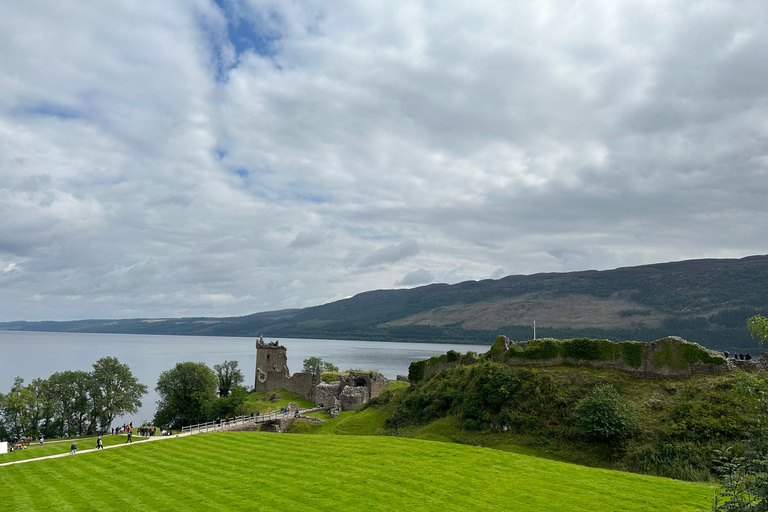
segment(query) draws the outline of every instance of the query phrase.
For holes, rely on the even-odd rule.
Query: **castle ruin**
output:
[[[354,372],[336,374],[340,380],[327,383],[323,381],[321,371],[310,373],[301,372],[291,375],[287,364],[286,347],[280,345],[278,341],[265,342],[261,336],[256,343],[256,364],[255,391],[267,391],[279,389],[297,393],[326,409],[335,412],[355,409],[388,388],[388,379],[377,372]]]

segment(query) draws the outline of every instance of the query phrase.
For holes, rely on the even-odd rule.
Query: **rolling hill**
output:
[[[67,322],[12,322],[0,324],[0,329],[13,330],[238,336],[255,336],[408,341],[491,343],[499,333],[514,339],[532,338],[532,322],[536,321],[538,337],[572,338],[582,336],[623,340],[649,341],[669,335],[676,335],[715,349],[745,350],[756,347],[745,326],[745,319],[759,312],[768,312],[768,255],[737,259],[708,259],[646,265],[608,270],[509,276],[498,280],[468,281],[452,285],[436,284],[410,289],[368,291],[346,299],[314,307],[258,313],[241,317],[160,319],[86,320]]]

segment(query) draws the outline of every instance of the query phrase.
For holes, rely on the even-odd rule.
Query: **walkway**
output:
[[[41,460],[72,456],[72,454],[68,451],[63,453],[25,459],[10,462],[0,463],[0,467],[9,465],[26,463]],[[187,436],[191,433],[184,433],[170,436],[153,436],[142,440],[141,443],[170,439],[182,436]],[[118,448],[126,446],[133,443],[123,443],[115,445],[104,446],[103,450]],[[88,449],[78,449],[76,454],[88,453],[98,451],[97,447]],[[71,444],[72,440],[66,440],[60,441],[51,441],[51,443],[62,442]]]
[[[267,414],[252,417],[249,415],[236,417],[228,422],[224,421],[216,422],[211,422],[183,427],[181,433],[169,436],[152,436],[141,441],[141,443],[146,442],[150,442],[183,437],[198,433],[227,431],[239,425],[264,423],[270,421],[278,420],[290,417],[281,410],[279,411],[273,411]],[[9,465],[26,463],[41,460],[72,456],[69,452],[0,463],[0,467]],[[312,408],[310,409],[301,409],[297,412],[301,415],[313,412],[322,411],[322,408]],[[104,450],[119,448],[133,443],[122,443],[114,445],[104,446]],[[76,454],[89,453],[99,450],[96,448],[78,450]],[[73,440],[51,440],[50,443],[71,443]]]

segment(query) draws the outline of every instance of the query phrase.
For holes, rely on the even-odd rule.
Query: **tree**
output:
[[[91,393],[94,387],[91,373],[79,370],[69,371],[57,372],[49,376],[46,394],[46,400],[53,411],[53,418],[52,433],[48,433],[49,437],[56,436],[56,437],[82,435],[86,429],[86,420],[88,416],[94,409],[92,402]]]
[[[768,318],[761,315],[755,315],[747,320],[747,325],[751,333],[753,338],[757,340],[759,346],[762,346],[768,342]]]
[[[319,370],[326,372],[336,372],[340,369],[335,365],[329,362],[324,362],[321,358],[317,357],[311,357],[303,360],[303,372],[308,373],[315,373]]]
[[[207,414],[207,419],[212,420],[216,418],[227,417],[233,415],[240,415],[246,413],[243,405],[247,398],[248,392],[244,387],[239,385],[233,387],[229,395],[225,397],[219,397],[209,403]]]
[[[222,364],[215,364],[214,369],[216,373],[216,377],[218,382],[218,392],[220,397],[227,397],[235,386],[239,386],[244,381],[244,377],[241,371],[237,367],[239,362],[235,361],[226,361]]]
[[[578,418],[578,427],[583,436],[590,441],[603,442],[607,443],[614,448],[620,448],[631,436],[637,424],[635,416],[630,406],[619,394],[615,387],[609,384],[605,384],[595,388],[592,393],[578,402],[576,410]]]
[[[141,397],[147,393],[147,386],[139,383],[132,373],[128,365],[120,363],[115,357],[103,357],[93,364],[93,371],[91,375],[93,410],[92,419],[94,423],[98,419],[102,430],[109,430],[115,417],[128,413],[136,413],[141,405]]]
[[[216,399],[217,383],[216,374],[204,363],[184,362],[178,364],[172,369],[161,373],[155,388],[160,397],[154,423],[159,426],[165,426],[169,425],[173,428],[179,428],[184,425],[199,423],[206,420],[207,414],[210,409],[210,403]]]

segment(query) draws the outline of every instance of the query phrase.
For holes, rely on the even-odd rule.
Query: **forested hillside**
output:
[[[310,308],[258,313],[242,317],[165,319],[89,320],[66,322],[15,322],[0,324],[0,329],[126,333],[288,337],[410,341],[491,343],[499,333],[518,340],[532,338],[532,323],[536,321],[538,337],[570,338],[583,337],[647,341],[674,334],[716,349],[745,349],[756,346],[745,326],[746,317],[768,312],[768,256],[753,256],[748,258],[695,260],[622,268],[613,270],[509,276],[498,280],[469,281],[453,285],[436,284],[410,289],[370,291],[342,300]]]

